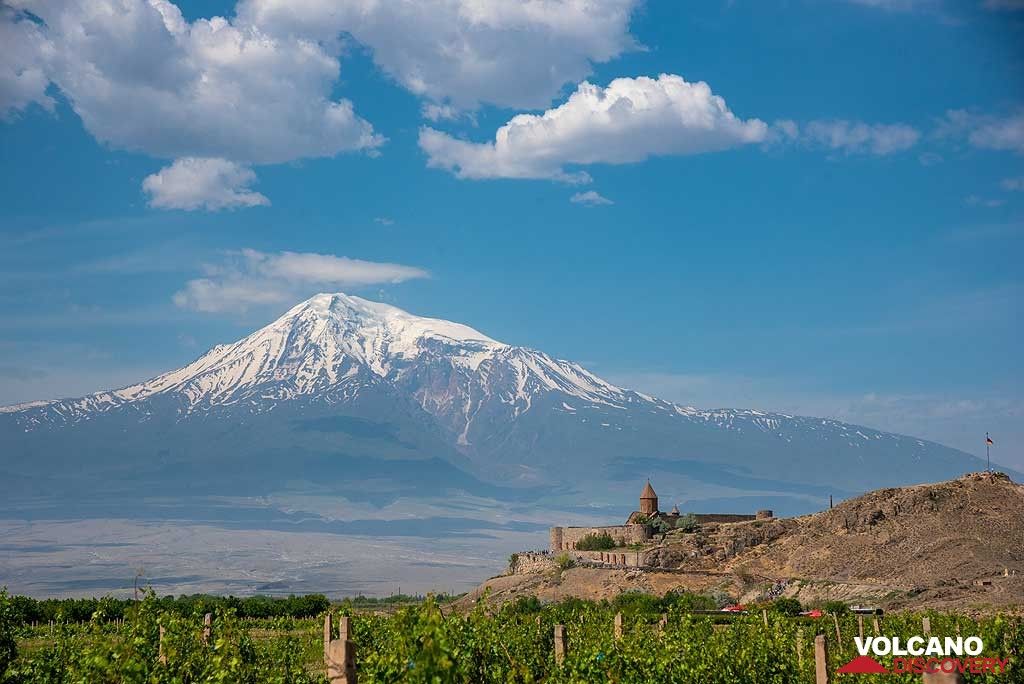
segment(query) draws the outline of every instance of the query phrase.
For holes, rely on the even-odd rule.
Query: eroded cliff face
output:
[[[710,570],[721,569],[723,564],[742,555],[755,547],[775,541],[798,527],[801,523],[796,519],[769,519],[737,523],[712,523],[701,525],[698,531],[692,533],[672,532],[666,535],[663,541],[644,555],[644,565],[664,569],[679,569]]]

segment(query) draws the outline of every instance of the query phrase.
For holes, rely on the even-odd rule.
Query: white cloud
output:
[[[392,226],[395,222],[394,220],[388,217],[376,217],[372,220],[377,224],[385,226]]]
[[[54,100],[45,93],[50,81],[47,75],[48,65],[52,58],[53,46],[44,38],[37,24],[4,5],[0,5],[0,45],[4,46],[0,54],[0,116],[5,118],[33,103],[38,104],[48,110],[53,110]]]
[[[291,37],[272,37],[254,27],[240,26],[220,17],[187,22],[177,7],[166,0],[13,0],[12,4],[43,19],[38,34],[52,45],[52,58],[42,68],[67,97],[89,131],[99,140],[124,149],[140,150],[158,157],[220,157],[240,162],[273,163],[375,147],[383,141],[367,122],[357,116],[349,100],[331,100],[330,93],[339,72],[339,62],[312,41]]]
[[[210,211],[271,204],[264,195],[249,189],[249,185],[256,181],[255,173],[249,168],[224,159],[187,157],[178,160],[143,180],[143,190],[150,196],[149,205],[156,208],[189,210],[204,209]]]
[[[595,191],[591,190],[584,192],[577,192],[570,197],[570,202],[588,206],[611,205],[615,202],[606,198]]]
[[[858,121],[836,120],[816,120],[805,124],[798,137],[804,144],[842,152],[848,154],[870,154],[882,156],[906,150],[914,146],[920,138],[920,133],[912,127],[905,124],[872,124]]]
[[[188,281],[182,289],[172,297],[178,307],[206,312],[243,311],[254,306],[272,305],[293,302],[317,289],[355,287],[377,284],[393,284],[412,279],[429,277],[429,273],[421,268],[392,263],[367,261],[325,254],[288,252],[266,253],[251,249],[244,249],[238,252],[228,253],[225,263],[205,266],[205,277]]]
[[[423,103],[421,113],[424,118],[434,122],[445,120],[456,120],[461,116],[462,112],[454,106],[446,104],[438,104],[431,102]]]
[[[339,60],[314,41],[300,36],[272,35],[258,28],[217,17],[187,22],[175,4],[159,0],[9,0],[14,10],[0,15],[0,39],[6,44],[0,55],[0,107],[10,110],[24,107],[31,102],[53,106],[44,89],[51,82],[60,89],[89,132],[100,141],[117,148],[140,151],[159,158],[219,158],[246,164],[280,163],[308,157],[329,157],[346,151],[372,150],[384,142],[368,122],[357,116],[350,100],[331,98],[339,73]],[[24,18],[29,11],[41,24]]]
[[[998,199],[987,198],[972,194],[965,198],[965,203],[971,206],[977,206],[987,208],[995,208],[1004,205],[1006,200]]]
[[[964,110],[950,110],[939,124],[935,133],[940,137],[965,137],[972,146],[982,149],[1009,151],[1024,155],[1024,111],[1005,116],[984,115]]]
[[[618,164],[637,162],[656,155],[691,154],[722,150],[764,140],[769,127],[758,119],[742,120],[734,115],[721,97],[714,95],[706,82],[689,83],[679,76],[663,74],[656,79],[646,77],[614,79],[606,89],[584,81],[565,103],[540,115],[520,114],[497,130],[494,142],[476,143],[456,139],[445,133],[426,127],[420,130],[419,145],[427,153],[429,166],[450,170],[461,178],[548,178],[573,183],[588,182],[591,178],[584,172],[566,171],[565,166],[601,163]]]
[[[591,73],[593,64],[607,61],[638,45],[629,33],[630,16],[641,0],[435,0],[404,1],[392,0],[243,0],[237,7],[238,21],[278,36],[304,35],[339,50],[343,32],[371,49],[375,63],[408,90],[429,100],[435,107],[424,110],[428,117],[446,118],[459,110],[473,110],[483,103],[515,108],[538,108],[547,106],[566,83],[577,83]]]
[[[1020,177],[1008,178],[1002,180],[1000,184],[1001,188],[1007,191],[1024,191],[1024,176]]]

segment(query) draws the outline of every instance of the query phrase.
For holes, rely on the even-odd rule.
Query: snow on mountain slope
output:
[[[591,402],[615,403],[625,392],[595,376],[576,364],[556,360],[542,353],[502,344],[467,326],[443,320],[415,316],[393,306],[339,293],[319,294],[293,307],[276,321],[233,344],[219,345],[184,367],[121,389],[101,392],[78,399],[30,403],[4,408],[5,413],[35,412],[48,415],[47,423],[74,420],[163,395],[177,399],[182,415],[216,406],[245,403],[254,411],[270,410],[279,401],[311,396],[334,402],[354,399],[364,384],[385,381],[407,388],[429,413],[456,412],[469,424],[475,396],[491,396],[508,405],[513,417],[530,408],[533,395],[554,389]],[[506,382],[501,388],[489,388],[489,380],[500,375]],[[427,383],[431,376],[444,382]],[[41,421],[29,420],[26,428]]]
[[[155,463],[170,456],[201,462],[234,457],[272,469],[282,458],[322,464],[326,454],[348,449],[360,464],[379,457],[388,438],[392,456],[441,457],[483,481],[521,486],[581,485],[586,478],[602,483],[635,471],[687,474],[734,486],[743,472],[752,486],[780,482],[827,483],[839,479],[852,488],[918,480],[923,472],[953,475],[976,467],[973,456],[929,442],[834,421],[741,409],[704,410],[681,406],[613,385],[575,363],[554,358],[542,352],[501,343],[465,325],[411,315],[395,307],[341,294],[319,294],[293,307],[271,324],[232,344],[219,345],[186,366],[137,384],[76,399],[25,404],[0,410],[0,435],[24,475],[37,465],[37,455],[92,453],[113,463],[128,463],[148,452]]]

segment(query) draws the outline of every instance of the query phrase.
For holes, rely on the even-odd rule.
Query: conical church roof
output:
[[[654,490],[649,480],[648,480],[644,488],[641,493],[640,498],[643,499],[656,499],[657,495]]]

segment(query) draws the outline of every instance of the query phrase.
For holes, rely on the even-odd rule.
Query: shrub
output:
[[[615,610],[628,615],[641,614],[646,614],[651,615],[663,612],[661,608],[661,600],[656,596],[636,590],[622,592],[610,602],[611,607]]]
[[[800,614],[803,609],[798,599],[784,597],[775,600],[771,606],[772,610],[782,615],[789,616],[796,616]]]
[[[5,587],[0,590],[0,681],[4,680],[8,669],[17,657],[17,646],[15,636],[15,628],[21,617],[16,614],[14,604],[8,595]]]
[[[675,529],[674,527],[665,521],[660,519],[654,519],[648,524],[654,532],[663,534]]]
[[[530,595],[531,596],[521,596],[502,607],[502,613],[507,616],[514,615],[531,615],[540,612],[543,607],[538,597]]]
[[[595,551],[609,550],[616,547],[616,543],[609,533],[596,533],[586,535],[579,540],[576,545],[576,550]]]
[[[829,601],[824,604],[823,609],[825,612],[841,616],[851,612],[848,606],[845,602],[839,601]]]
[[[697,531],[700,526],[696,515],[692,513],[686,513],[679,517],[676,523],[675,529],[690,533]]]
[[[669,612],[672,608],[682,612],[693,610],[715,610],[720,607],[718,598],[714,596],[698,594],[682,590],[674,590],[666,593],[661,600],[661,612]],[[730,603],[731,599],[727,597],[722,606]]]
[[[575,560],[567,553],[561,553],[555,558],[555,562],[559,570],[562,571],[569,569],[575,566]]]

